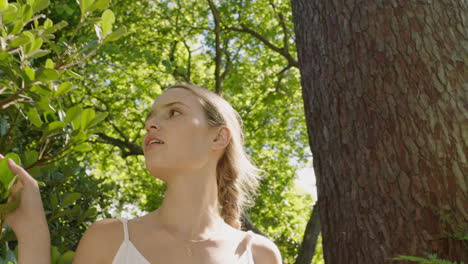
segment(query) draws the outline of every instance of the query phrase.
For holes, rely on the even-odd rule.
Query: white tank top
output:
[[[127,225],[128,219],[124,218],[117,218],[123,222],[124,240],[120,246],[113,260],[112,264],[151,264],[138,250],[134,245],[129,239],[129,234]],[[244,252],[240,257],[239,264],[254,264],[252,251],[251,250],[251,243],[252,237],[249,237],[247,244],[246,250]],[[253,231],[247,231],[247,236],[253,236]]]

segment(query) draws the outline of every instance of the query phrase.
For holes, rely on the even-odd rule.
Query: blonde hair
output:
[[[203,108],[210,126],[217,127],[224,125],[230,129],[231,133],[231,139],[224,152],[218,162],[216,171],[218,194],[218,201],[221,207],[221,215],[226,223],[237,229],[241,229],[241,223],[240,219],[246,210],[254,205],[253,200],[257,195],[260,179],[264,176],[259,173],[265,172],[255,166],[244,149],[244,142],[243,123],[241,118],[237,111],[223,98],[219,95],[205,88],[187,84],[176,84],[167,89],[180,88],[185,89],[193,93],[197,97]]]

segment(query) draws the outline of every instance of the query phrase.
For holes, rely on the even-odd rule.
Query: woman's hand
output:
[[[45,228],[49,232],[39,188],[37,181],[24,169],[20,166],[16,164],[13,160],[10,159],[7,161],[9,169],[18,177],[16,184],[12,188],[8,198],[8,202],[20,199],[20,205],[16,210],[6,215],[5,222],[15,233],[18,239],[19,240],[38,231],[44,231]],[[4,158],[1,154],[0,156],[0,162]]]

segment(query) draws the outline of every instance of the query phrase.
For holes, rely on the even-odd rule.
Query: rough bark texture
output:
[[[423,256],[426,252],[437,253],[439,257],[455,261],[468,261],[467,243],[448,235],[462,231],[466,234],[468,221],[467,178],[468,131],[467,118],[467,2],[463,0],[407,0],[403,1],[351,0],[292,0],[299,63],[308,130],[317,180],[324,253],[327,264],[344,263],[397,263],[387,259],[401,254]]]

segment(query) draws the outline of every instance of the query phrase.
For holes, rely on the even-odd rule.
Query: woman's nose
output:
[[[151,129],[159,129],[160,126],[159,125],[156,121],[155,118],[151,118],[149,119],[148,119],[145,125],[145,128],[148,132]]]

